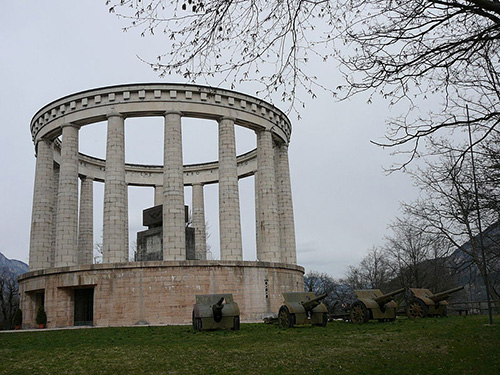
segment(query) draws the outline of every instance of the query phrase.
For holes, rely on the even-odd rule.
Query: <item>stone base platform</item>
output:
[[[191,261],[158,261],[103,264],[53,268],[25,273],[19,277],[19,289],[23,314],[23,328],[35,327],[36,308],[43,303],[48,317],[47,327],[65,327],[77,325],[112,326],[122,326],[138,324],[160,325],[165,324],[190,324],[196,294],[232,293],[235,301],[239,304],[242,322],[262,321],[263,317],[271,313],[277,313],[283,300],[281,292],[303,291],[303,267],[290,264],[244,261],[211,261],[193,260]]]

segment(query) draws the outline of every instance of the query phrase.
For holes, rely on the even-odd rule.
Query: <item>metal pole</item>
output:
[[[477,215],[478,226],[479,234],[478,233],[479,240],[479,244],[481,251],[482,260],[482,264],[484,271],[484,275],[483,275],[486,288],[487,304],[488,307],[489,323],[493,325],[493,318],[492,313],[491,300],[489,290],[489,285],[487,265],[486,260],[483,241],[482,232],[481,218],[479,204],[479,196],[476,176],[474,156],[470,122],[469,117],[469,112],[468,105],[466,105],[467,119],[469,139],[470,144],[471,160],[472,167],[473,181],[475,196]]]

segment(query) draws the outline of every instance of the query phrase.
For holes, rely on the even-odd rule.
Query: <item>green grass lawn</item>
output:
[[[242,324],[240,331],[217,331],[195,332],[188,326],[110,328],[63,330],[42,330],[35,332],[0,333],[0,374],[174,374],[280,374],[291,373],[304,374],[469,374],[500,375],[500,317],[496,316],[496,326],[487,326],[487,316],[433,318],[416,321],[400,318],[394,323],[373,323],[358,325],[340,322],[329,323],[326,328],[305,326],[285,330],[268,324]]]

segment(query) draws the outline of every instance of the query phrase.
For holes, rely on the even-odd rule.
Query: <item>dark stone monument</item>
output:
[[[163,260],[163,230],[162,226],[163,222],[163,218],[162,205],[159,205],[143,210],[143,225],[148,227],[148,229],[137,233],[137,249],[135,257],[135,261],[142,261]],[[186,225],[185,229],[186,243],[186,260],[195,260],[195,232],[194,228],[188,226],[188,206],[185,206],[185,219]]]

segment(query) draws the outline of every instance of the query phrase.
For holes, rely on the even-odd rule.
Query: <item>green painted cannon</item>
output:
[[[192,319],[193,329],[197,331],[219,329],[225,329],[240,330],[240,312],[238,304],[234,302],[232,294],[210,294],[208,295],[196,295],[196,302],[193,307]]]
[[[398,304],[392,299],[396,295],[401,293],[406,289],[402,288],[384,295],[379,289],[354,290],[358,298],[352,305],[350,313],[350,320],[356,324],[360,324],[368,322],[369,320],[376,319],[380,321],[394,321],[396,318],[396,311]]]
[[[317,296],[312,292],[289,292],[287,293],[283,293],[284,303],[280,308],[278,314],[278,323],[281,328],[291,328],[297,325],[311,324],[325,327],[327,324],[327,308],[321,301],[328,296],[324,294]]]
[[[450,295],[463,289],[465,287],[461,286],[435,294],[434,294],[427,289],[417,288],[409,288],[413,296],[406,308],[406,315],[411,319],[424,318],[428,316],[446,316],[448,303],[446,300],[450,297]]]

